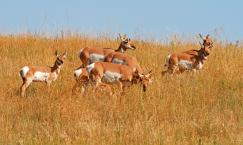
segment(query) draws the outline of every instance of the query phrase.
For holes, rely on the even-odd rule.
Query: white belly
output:
[[[184,69],[188,70],[192,69],[193,64],[192,63],[192,62],[185,60],[180,60],[178,64],[180,69]]]
[[[44,72],[40,72],[38,71],[34,73],[33,81],[47,81],[50,75],[51,74]]]
[[[94,54],[90,54],[90,58],[88,59],[90,59],[90,63],[93,63],[97,61],[104,61],[105,56],[103,55],[101,55],[93,53]]]
[[[112,60],[112,63],[118,64],[127,65],[127,63],[125,61],[115,58]]]
[[[111,82],[109,83],[115,82],[121,78],[122,76],[122,74],[109,71],[106,71],[104,74],[103,78],[102,79],[107,82]]]

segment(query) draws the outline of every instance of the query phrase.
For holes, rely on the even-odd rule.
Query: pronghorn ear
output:
[[[142,74],[138,73],[138,75],[141,79],[142,78],[145,76]]]
[[[136,76],[140,75],[139,74],[137,69],[133,71],[133,74]]]
[[[208,33],[206,36],[206,39],[208,39],[210,35]]]
[[[119,33],[119,37],[121,41],[125,41],[127,38],[126,34],[122,35]]]
[[[203,41],[204,39],[201,33],[199,33],[199,36]]]
[[[123,40],[123,38],[120,32],[119,35],[120,40]]]
[[[58,57],[58,53],[56,49],[55,53],[56,57]]]
[[[149,74],[144,75],[148,78],[151,77],[151,76],[153,73],[151,69],[148,73]]]
[[[65,59],[67,56],[67,51],[66,51],[62,54],[62,58]]]
[[[63,58],[66,58],[67,54],[67,52],[66,50],[63,54]]]

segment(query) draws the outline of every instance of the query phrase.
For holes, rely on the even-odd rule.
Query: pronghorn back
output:
[[[143,71],[138,62],[136,58],[136,57],[131,56],[127,54],[118,52],[113,52],[109,54],[105,57],[105,62],[109,62],[113,63],[118,64],[126,65],[132,68],[134,72],[135,71],[137,70],[139,73],[143,73]]]
[[[127,49],[135,50],[137,48],[132,44],[131,40],[124,35],[124,36],[119,35],[121,40],[121,42],[117,50],[115,50],[111,48],[106,48],[92,47],[88,47],[81,49],[80,53],[79,54],[80,59],[82,62],[84,67],[88,65],[97,61],[104,61],[105,56],[106,56],[110,53],[114,52],[115,51],[124,53]]]

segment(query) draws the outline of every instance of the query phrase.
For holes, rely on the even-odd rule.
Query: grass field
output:
[[[1,60],[0,79],[0,144],[41,144],[45,145],[52,144],[107,145],[122,145],[129,144],[133,145],[178,144],[219,144],[228,145],[243,144],[243,47],[238,47],[224,43],[219,43],[215,42],[212,53],[201,71],[195,73],[187,72],[179,75],[162,77],[160,74],[163,69],[164,59],[167,54],[178,51],[198,48],[199,44],[192,42],[183,42],[181,43],[173,42],[166,44],[156,42],[134,41],[137,50],[127,52],[130,54],[137,57],[142,67],[146,70],[153,69],[154,73],[153,78],[153,83],[144,94],[140,85],[130,87],[124,96],[120,96],[116,93],[112,96],[108,96],[104,93],[94,94],[91,87],[88,91],[91,94],[87,96],[73,95],[71,91],[74,84],[73,72],[81,63],[77,55],[80,48],[87,46],[99,46],[117,48],[120,41],[104,38],[90,38],[83,36],[71,36],[60,38],[49,38],[32,35],[12,36],[0,36],[0,56]],[[18,74],[21,67],[30,64],[44,66],[53,65],[55,59],[54,50],[62,51],[67,50],[68,56],[61,71],[59,78],[51,86],[48,91],[46,84],[42,83],[33,83],[27,90],[27,97],[22,99],[19,95],[19,88],[22,82]]]

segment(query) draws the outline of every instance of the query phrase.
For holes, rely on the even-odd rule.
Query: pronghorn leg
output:
[[[122,96],[123,95],[125,94],[124,90],[125,86],[123,81],[118,81],[117,84],[118,84],[119,90]]]
[[[196,69],[192,69],[192,70],[195,74],[197,71]]]
[[[46,83],[49,89],[51,82],[52,81],[46,81]]]
[[[161,74],[163,76],[168,73],[168,70],[164,70],[166,71],[162,71]]]
[[[103,84],[101,81],[101,77],[98,77],[92,76],[93,81],[94,79],[95,86],[93,91],[96,92],[96,91],[99,87],[100,86],[104,85]]]
[[[169,71],[171,75],[172,75],[179,71],[179,69],[178,65],[173,65],[169,67]]]
[[[21,96],[24,97],[25,96],[25,92],[28,87],[32,82],[32,80],[28,80],[24,81],[21,87]]]
[[[47,87],[47,91],[49,95],[51,88],[50,90],[50,85],[52,81],[48,81],[48,80],[46,81]]]
[[[75,95],[76,93],[77,88],[79,88],[79,84],[80,83],[76,82],[72,89],[72,95]]]
[[[184,69],[179,69],[179,73],[181,74],[187,70]]]
[[[107,84],[100,82],[96,85],[95,89],[102,88],[100,87],[105,88],[109,88],[110,91],[110,86]]]
[[[85,88],[80,82],[76,82],[72,89],[72,95],[76,95],[77,90],[81,92],[81,96],[83,96],[85,92],[86,89]]]
[[[24,89],[25,82],[23,82],[20,88],[20,93],[21,97],[24,97],[25,91],[25,87]]]
[[[120,91],[123,91],[123,85],[121,81],[118,81],[117,83]]]

